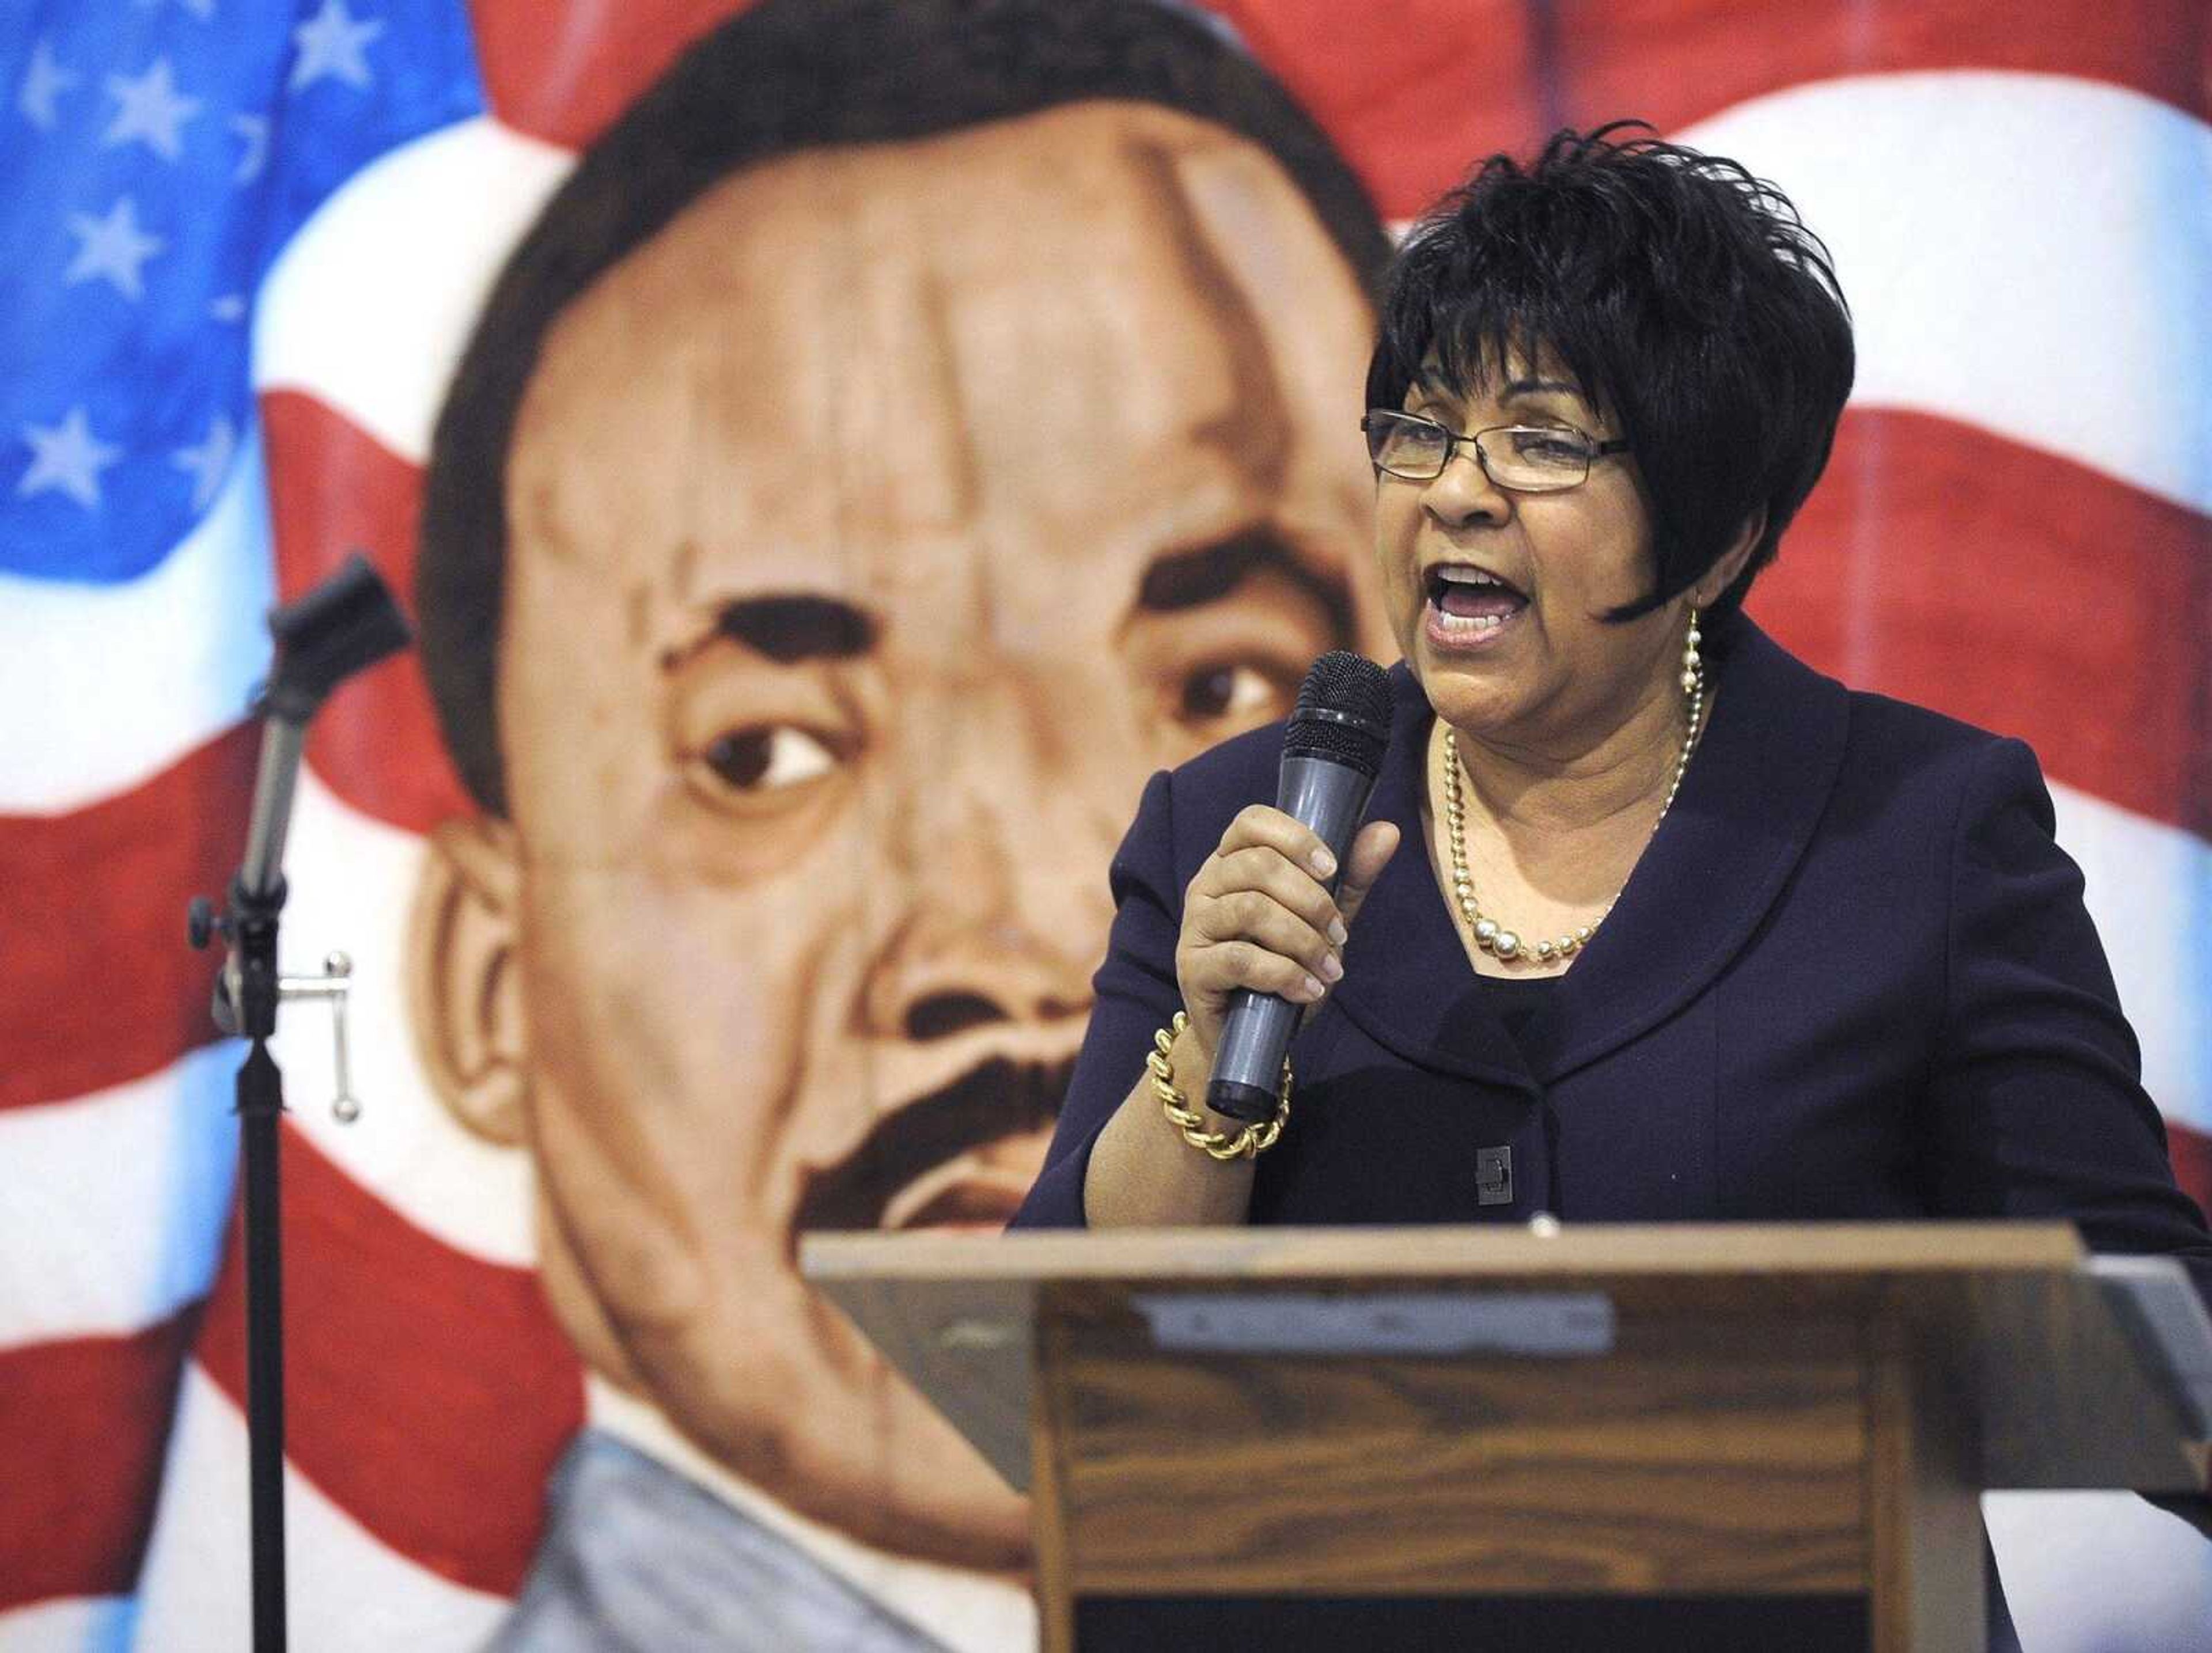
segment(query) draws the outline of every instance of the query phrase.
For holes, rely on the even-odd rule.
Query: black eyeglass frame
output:
[[[1372,409],[1360,417],[1359,427],[1364,435],[1371,435],[1377,416],[1433,428],[1448,439],[1443,457],[1434,471],[1414,476],[1384,465],[1374,459],[1370,443],[1370,463],[1379,471],[1404,481],[1433,481],[1443,475],[1455,453],[1463,443],[1473,447],[1478,465],[1494,486],[1517,493],[1563,492],[1584,483],[1597,458],[1630,451],[1632,445],[1626,439],[1598,439],[1572,426],[1499,425],[1462,435],[1431,417],[1395,410]],[[1493,471],[1481,439],[1489,435],[1524,432],[1538,435],[1572,435],[1588,447],[1582,475],[1572,481],[1535,488],[1501,481]]]

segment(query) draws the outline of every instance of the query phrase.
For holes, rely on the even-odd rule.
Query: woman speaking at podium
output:
[[[1681,1221],[2067,1218],[2095,1249],[2178,1255],[2212,1297],[2212,1236],[2172,1176],[2162,1127],[2035,758],[2027,745],[1823,678],[1780,649],[1741,610],[1825,465],[1854,374],[1850,320],[1826,252],[1784,197],[1736,165],[1615,127],[1557,136],[1529,167],[1496,155],[1413,230],[1389,276],[1366,387],[1380,592],[1403,660],[1389,672],[1389,735],[1367,817],[1339,868],[1317,836],[1273,807],[1283,731],[1255,731],[1152,781],[1111,870],[1116,913],[1087,1036],[1047,1162],[1015,1225]],[[1206,1107],[1229,995],[1243,988],[1305,1006],[1270,1117],[1246,1122]],[[1991,1646],[2017,1646],[1990,1567]]]
[[[1338,870],[1315,835],[1273,809],[1281,730],[1243,736],[1151,782],[1111,872],[1117,910],[1088,1033],[1048,1163],[1017,1225],[1313,1224],[1984,1218],[2069,1218],[2097,1249],[2177,1254],[2212,1289],[2212,1237],[2171,1175],[2161,1126],[2035,759],[2026,745],[1823,678],[1780,649],[1741,610],[1826,463],[1854,373],[1850,322],[1826,250],[1781,194],[1736,166],[1617,127],[1557,136],[1528,167],[1495,155],[1413,230],[1391,272],[1366,387],[1379,584],[1403,662],[1390,671],[1390,736],[1364,824]],[[1247,987],[1305,1005],[1275,1117],[1248,1125],[1204,1103],[1230,994]]]

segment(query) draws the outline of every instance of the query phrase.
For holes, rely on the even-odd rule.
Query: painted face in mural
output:
[[[1283,710],[1315,653],[1383,636],[1354,611],[1373,489],[1354,426],[1371,317],[1341,259],[1272,159],[1205,124],[1154,109],[1096,104],[907,145],[789,157],[729,179],[607,274],[557,322],[525,399],[507,478],[512,540],[500,694],[512,822],[458,824],[438,835],[435,878],[466,893],[430,1019],[478,1051],[439,1060],[466,1117],[529,1143],[540,1165],[544,1273],[555,1310],[594,1367],[657,1402],[688,1436],[795,1508],[878,1542],[975,1566],[1021,1564],[1025,1509],[795,1273],[800,1230],[1002,1222],[1037,1169],[1110,916],[1104,869],[1147,774]]]

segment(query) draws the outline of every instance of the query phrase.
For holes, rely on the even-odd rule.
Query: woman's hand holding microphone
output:
[[[1188,1019],[1169,1056],[1176,1083],[1211,1131],[1233,1136],[1243,1124],[1212,1112],[1203,1103],[1232,993],[1243,988],[1274,994],[1310,1007],[1322,1001],[1343,974],[1342,950],[1360,907],[1400,842],[1400,830],[1391,822],[1369,822],[1354,836],[1334,894],[1328,884],[1338,868],[1322,837],[1285,811],[1255,804],[1239,812],[1186,889],[1175,967]],[[1194,1150],[1164,1121],[1147,1073],[1123,1102],[1094,1146],[1085,1183],[1085,1218],[1092,1226],[1231,1224],[1243,1221],[1249,1204],[1254,1162],[1247,1157],[1221,1162]]]
[[[1218,1048],[1231,994],[1243,988],[1309,1006],[1318,1004],[1342,975],[1342,951],[1358,910],[1399,843],[1400,830],[1391,822],[1370,822],[1353,838],[1341,881],[1332,896],[1328,882],[1337,871],[1334,859],[1317,833],[1274,807],[1253,804],[1237,815],[1187,889],[1174,963],[1189,1025],[1178,1043],[1175,1065],[1179,1085],[1194,1098],[1201,1096]]]

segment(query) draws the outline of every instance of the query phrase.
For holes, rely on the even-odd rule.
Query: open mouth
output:
[[[1428,632],[1432,640],[1445,647],[1459,647],[1484,641],[1503,631],[1528,605],[1527,595],[1500,576],[1471,564],[1443,564],[1431,568],[1425,576]]]
[[[887,1115],[843,1160],[805,1173],[793,1226],[794,1236],[802,1231],[937,1229],[992,1231],[1002,1229],[1024,1199],[1036,1169],[1036,1158],[1018,1139],[1032,1139],[1055,1121],[1073,1063],[1022,1063],[1000,1059],[984,1062],[948,1085]]]

